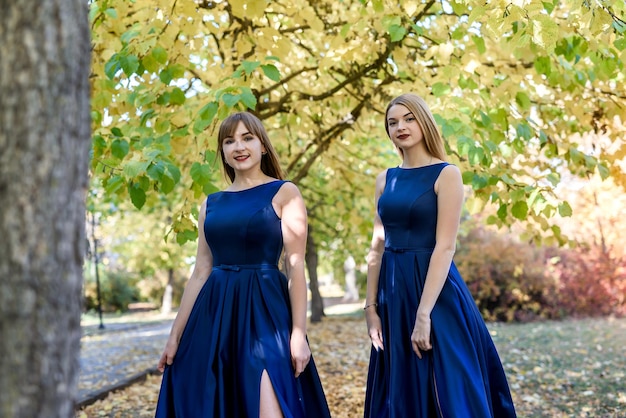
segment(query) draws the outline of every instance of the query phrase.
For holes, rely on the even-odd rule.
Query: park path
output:
[[[83,327],[83,335],[81,342],[80,369],[77,400],[79,405],[88,404],[102,397],[113,389],[126,386],[136,380],[143,378],[147,374],[155,371],[157,363],[170,331],[172,319],[153,322],[110,324],[105,324],[104,329],[100,329],[96,326]]]
[[[85,406],[105,397],[111,391],[123,388],[144,378],[148,373],[157,373],[156,366],[169,334],[174,317],[164,318],[156,314],[137,322],[104,323],[104,329],[99,329],[98,325],[82,326],[83,335],[81,339],[80,370],[78,387],[77,406]],[[325,315],[339,315],[360,311],[363,301],[345,302],[339,297],[324,297]]]

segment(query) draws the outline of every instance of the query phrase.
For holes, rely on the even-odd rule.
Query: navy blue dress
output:
[[[290,352],[291,314],[287,280],[277,266],[283,247],[281,223],[272,206],[272,199],[285,181],[274,181],[250,189],[234,192],[222,191],[210,195],[207,200],[204,228],[206,239],[213,255],[213,269],[197,298],[183,333],[172,365],[165,369],[156,412],[156,418],[230,418],[259,417],[260,383],[263,370],[267,371],[285,418],[330,417],[328,407],[314,362],[312,358],[303,373],[296,380],[292,366]]]
[[[412,349],[411,338],[418,306],[434,246],[437,220],[437,196],[434,190],[434,184],[447,162],[413,169],[392,168],[387,171],[386,184],[378,203],[378,211],[385,230],[385,250],[382,259],[379,278],[377,308],[382,324],[384,350],[378,352],[372,347],[368,374],[365,411],[365,417],[386,417],[503,418],[516,416],[508,385],[501,362],[488,330],[466,285],[453,262],[445,283],[431,314],[431,341],[433,349],[422,353],[421,361]]]

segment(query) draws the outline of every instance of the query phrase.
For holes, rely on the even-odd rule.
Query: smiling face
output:
[[[391,140],[400,150],[406,150],[422,143],[424,136],[415,116],[405,105],[398,104],[390,107],[387,112],[386,118],[388,133]]]
[[[255,135],[246,127],[242,121],[239,121],[233,134],[224,138],[222,142],[222,151],[225,162],[236,171],[245,171],[255,167],[260,168],[261,161],[266,150],[259,137]]]
[[[225,177],[233,183],[235,176],[235,169],[245,169],[246,164],[253,166],[250,161],[261,159],[260,165],[261,171],[270,177],[283,180],[284,176],[280,165],[277,154],[272,145],[265,129],[259,118],[249,112],[236,112],[227,117],[220,125],[217,141],[217,156],[221,160]],[[242,140],[238,145],[237,140]],[[248,158],[243,154],[249,154]],[[232,149],[237,147],[241,149]]]

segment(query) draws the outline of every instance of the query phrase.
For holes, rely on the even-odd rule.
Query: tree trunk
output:
[[[345,283],[345,291],[344,295],[342,299],[343,302],[355,302],[359,300],[359,292],[357,286],[356,267],[356,263],[353,257],[351,255],[346,258],[344,263]]]
[[[87,2],[82,0],[36,0],[24,1],[0,0],[0,238],[0,406],[0,417],[29,418],[73,417],[79,366],[82,271],[85,252],[85,203],[90,141],[90,114],[89,91],[90,50]]]
[[[316,245],[312,235],[312,228],[309,223],[308,230],[308,237],[306,247],[305,261],[309,277],[309,287],[311,291],[311,322],[321,322],[322,318],[324,315],[324,309],[323,300],[320,294],[317,273],[318,257]]]
[[[174,278],[174,271],[171,267],[168,271],[168,282],[165,289],[162,300],[161,313],[163,314],[167,314],[171,313],[172,309],[173,290]]]

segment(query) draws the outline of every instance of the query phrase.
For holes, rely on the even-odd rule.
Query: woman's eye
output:
[[[249,141],[254,139],[254,137],[252,136],[248,136],[244,138],[245,141]]]
[[[413,117],[408,117],[407,119],[406,117],[406,122],[411,122],[415,120],[415,118]]]
[[[388,124],[388,126],[395,126],[396,124],[396,122],[394,121],[389,121]]]
[[[233,140],[231,139],[226,139],[225,141],[224,139],[224,144],[226,145],[234,143],[233,142]]]

